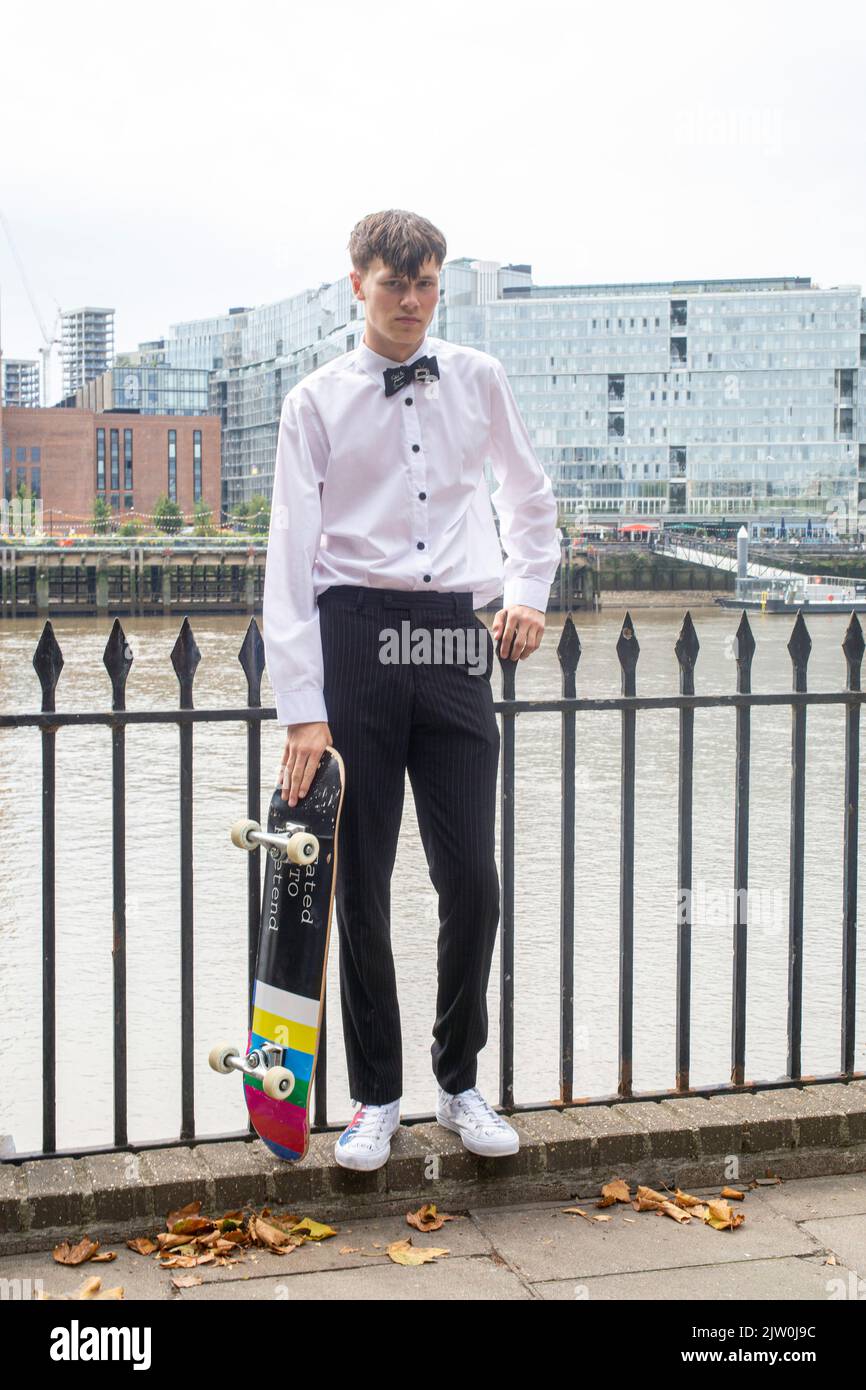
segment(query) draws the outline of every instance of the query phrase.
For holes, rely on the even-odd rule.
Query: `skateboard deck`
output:
[[[267,852],[257,959],[250,1010],[247,1056],[240,1060],[236,1049],[214,1048],[210,1061],[216,1070],[242,1070],[244,1098],[254,1128],[268,1148],[281,1159],[293,1161],[303,1158],[309,1143],[309,1112],[323,1013],[328,950],[336,877],[339,822],[344,790],[344,765],[338,752],[329,746],[324,752],[307,795],[291,808],[277,786],[270,800],[266,835],[252,822],[239,822],[231,834],[237,844],[248,834],[244,847],[252,850],[260,844]],[[317,841],[318,854],[310,852]]]

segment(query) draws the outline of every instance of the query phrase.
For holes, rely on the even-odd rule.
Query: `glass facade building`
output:
[[[40,368],[37,360],[2,358],[0,362],[0,371],[2,371],[2,405],[35,408],[40,406]]]
[[[63,369],[63,396],[73,395],[78,389],[104,372],[111,365],[114,354],[114,309],[89,306],[74,310],[64,311],[61,315],[61,354]]]
[[[866,315],[860,286],[820,289],[803,277],[608,285],[533,285],[530,266],[460,258],[445,263],[431,335],[483,349],[503,362],[538,456],[553,481],[564,518],[722,518],[730,520],[829,518],[842,535],[866,528],[866,403],[860,382],[866,363]],[[164,345],[167,363],[210,373],[209,409],[222,417],[223,507],[271,490],[280,404],[294,383],[323,362],[355,347],[363,331],[363,305],[355,300],[347,277],[267,306],[231,310],[222,317],[174,326]]]
[[[130,411],[153,415],[193,415],[209,413],[209,372],[204,369],[178,369],[164,364],[114,366],[59,403],[63,407],[86,409],[102,412],[110,410]]]

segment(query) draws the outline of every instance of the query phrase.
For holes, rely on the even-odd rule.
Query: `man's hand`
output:
[[[299,797],[303,798],[308,792],[324,750],[328,745],[332,745],[332,734],[326,722],[307,722],[287,726],[286,741],[279,766],[278,783],[282,784],[282,797],[291,806],[295,805]]]
[[[545,624],[545,615],[543,611],[524,605],[511,605],[500,610],[495,614],[491,627],[494,642],[502,638],[499,651],[500,656],[514,660],[524,659],[537,650],[541,642]]]

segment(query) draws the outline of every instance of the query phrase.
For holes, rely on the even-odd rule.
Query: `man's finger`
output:
[[[289,801],[290,806],[295,806],[298,797],[306,793],[300,790],[306,779],[307,768],[312,755],[308,753],[300,753],[296,761],[292,773]],[[305,781],[308,788],[311,778]]]
[[[521,631],[519,622],[515,619],[509,618],[505,631],[503,642],[504,655],[511,659],[515,659],[515,651],[516,645],[521,639]]]
[[[538,649],[543,631],[543,629],[535,625],[532,625],[527,635],[526,645],[521,653],[520,659],[524,659]]]

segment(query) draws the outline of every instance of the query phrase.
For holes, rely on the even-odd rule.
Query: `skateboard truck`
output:
[[[230,1044],[219,1044],[209,1053],[209,1066],[220,1074],[227,1074],[234,1070],[261,1079],[263,1092],[273,1099],[288,1099],[295,1087],[295,1077],[291,1070],[282,1066],[283,1048],[273,1042],[265,1042],[242,1058],[237,1047]],[[314,862],[319,856],[319,841],[298,822],[286,822],[286,834],[263,831],[259,823],[251,819],[241,819],[232,826],[230,834],[232,842],[238,847],[251,852],[263,845],[277,858],[301,865]]]
[[[222,1074],[227,1074],[234,1070],[261,1079],[263,1092],[273,1099],[284,1100],[289,1098],[295,1086],[295,1077],[291,1070],[282,1066],[283,1050],[280,1046],[266,1041],[242,1058],[236,1045],[224,1044],[214,1046],[209,1055],[209,1064],[212,1069]]]
[[[310,1104],[324,1024],[328,945],[336,894],[339,826],[345,787],[345,771],[339,751],[329,746],[323,751],[307,794],[290,808],[279,784],[270,795],[266,820],[238,819],[229,832],[234,845],[250,853],[263,847],[261,907],[255,966],[250,972],[248,1033],[237,1047],[223,1040],[208,1055],[209,1068],[221,1074],[240,1074],[243,1099],[253,1129],[272,1155],[289,1162],[301,1160],[308,1151],[311,1125]]]
[[[280,858],[296,864],[306,864],[317,860],[319,852],[318,838],[306,831],[301,823],[286,822],[287,834],[264,832],[259,823],[250,819],[241,819],[233,824],[230,834],[232,841],[237,847],[251,852],[261,845],[275,852]]]

